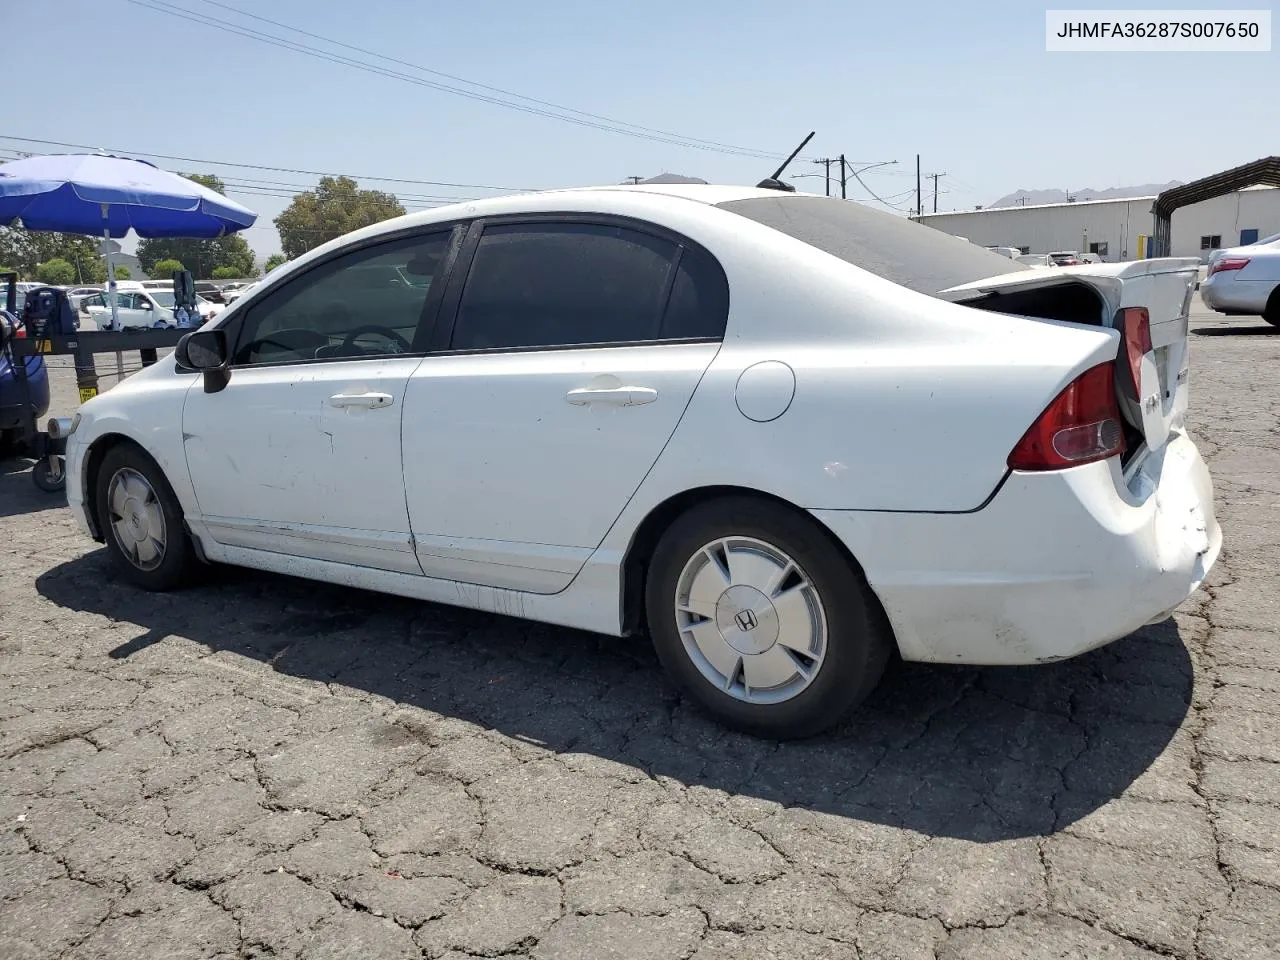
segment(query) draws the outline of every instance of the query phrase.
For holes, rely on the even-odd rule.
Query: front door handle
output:
[[[334,407],[341,408],[354,408],[373,409],[385,407],[391,405],[394,398],[389,394],[377,392],[366,392],[355,394],[339,394],[329,397],[329,404]]]
[[[651,388],[636,386],[621,386],[613,388],[593,388],[587,387],[570,390],[566,395],[566,401],[576,405],[585,405],[600,403],[618,406],[628,406],[644,404],[652,402],[657,399],[657,391]]]

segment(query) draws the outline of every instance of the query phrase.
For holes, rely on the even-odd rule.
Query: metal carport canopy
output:
[[[1176,209],[1220,196],[1247,187],[1262,184],[1280,186],[1280,156],[1270,156],[1164,191],[1157,196],[1153,206],[1153,256],[1167,256],[1171,248],[1171,217]]]

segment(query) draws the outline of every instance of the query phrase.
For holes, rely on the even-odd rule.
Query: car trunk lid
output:
[[[945,300],[985,310],[1112,327],[1120,333],[1122,342],[1117,361],[1116,386],[1122,414],[1150,450],[1160,450],[1172,434],[1182,428],[1188,401],[1188,316],[1200,261],[1192,258],[1159,258],[1122,263],[1100,263],[1061,268],[1050,273],[1021,271],[949,288],[938,295]],[[1145,312],[1150,340],[1139,343],[1140,310]],[[1094,292],[1096,309],[1079,298],[1082,286]]]

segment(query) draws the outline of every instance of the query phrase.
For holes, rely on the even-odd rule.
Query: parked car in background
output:
[[[1022,254],[1020,249],[1015,247],[987,246],[986,249],[1011,259],[1015,259]]]
[[[244,281],[234,283],[229,285],[223,289],[223,296],[227,304],[233,303],[250,290],[254,286],[256,281]]]
[[[1071,266],[1078,265],[1083,262],[1077,252],[1073,251],[1058,251],[1047,254],[1055,266]]]
[[[27,336],[19,315],[8,314],[0,304],[0,456],[8,454],[21,436],[28,417],[33,413],[38,420],[46,414],[50,405],[50,388],[47,368],[42,357],[32,356],[16,362],[23,364],[26,380],[25,389],[18,379],[14,361],[7,347],[10,338]],[[25,302],[25,291],[19,295]]]
[[[195,292],[209,302],[225,306],[226,302],[221,286],[211,281],[194,281],[194,288]]]
[[[1200,296],[1207,307],[1225,315],[1260,315],[1270,324],[1280,327],[1280,233],[1252,244],[1215,251],[1208,264],[1206,278],[1200,284]]]
[[[133,291],[117,291],[117,313],[122,329],[150,328],[157,325],[157,321],[168,324],[174,324],[173,309],[176,301],[173,292],[152,288]],[[110,329],[112,315],[104,293],[84,299],[80,308],[81,314],[92,317],[100,330]],[[208,320],[218,315],[224,307],[197,296],[197,308],[201,316]]]
[[[619,635],[649,634],[666,669],[698,704],[733,726],[772,737],[800,737],[831,726],[872,690],[894,649],[909,661],[1025,665],[1072,657],[1168,616],[1205,577],[1221,549],[1209,473],[1183,423],[1187,400],[1187,316],[1197,261],[1166,259],[1040,272],[911,221],[837,199],[744,187],[665,185],[550,191],[444,207],[372,225],[316,248],[271,276],[167,357],[85,404],[67,445],[67,498],[81,529],[104,542],[123,577],[151,590],[175,587],[196,557]]]
[[[1031,267],[1056,267],[1057,263],[1048,255],[1042,254],[1022,254],[1012,259],[1019,264]]]
[[[103,291],[102,286],[81,286],[67,289],[67,297],[73,309],[79,312],[81,304],[87,299],[91,297],[100,295]]]

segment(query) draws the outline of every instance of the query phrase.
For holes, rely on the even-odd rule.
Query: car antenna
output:
[[[757,184],[758,188],[779,190],[787,192],[796,192],[794,185],[785,182],[780,179],[782,173],[814,136],[816,131],[811,131],[770,177],[765,178]]]

